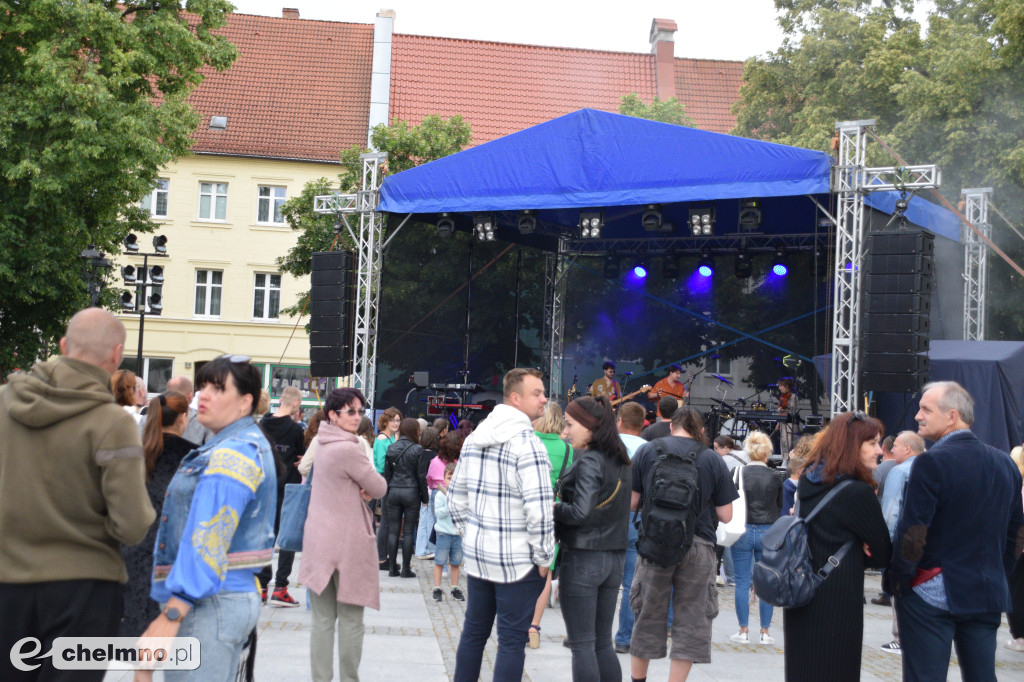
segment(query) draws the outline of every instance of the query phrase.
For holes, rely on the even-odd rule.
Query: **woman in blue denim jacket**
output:
[[[193,671],[165,671],[165,680],[234,680],[243,647],[258,619],[260,600],[254,574],[271,562],[274,539],[274,517],[276,506],[276,473],[270,445],[251,416],[260,396],[261,376],[245,356],[223,356],[203,366],[197,376],[198,420],[216,435],[185,457],[169,486],[156,539],[151,597],[161,605],[162,613],[150,625],[143,637],[197,637],[201,643],[201,667]]]

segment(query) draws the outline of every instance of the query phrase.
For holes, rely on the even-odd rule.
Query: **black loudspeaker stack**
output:
[[[353,369],[352,362],[355,315],[355,259],[353,253],[346,251],[313,252],[312,257],[310,304],[310,374],[314,377],[340,377],[350,375]]]
[[[867,244],[867,267],[862,321],[863,325],[862,385],[865,390],[914,393],[929,380],[930,311],[934,277],[934,236],[922,230],[869,232]]]

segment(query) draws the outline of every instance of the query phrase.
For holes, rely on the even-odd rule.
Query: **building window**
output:
[[[172,375],[173,365],[173,358],[158,358],[144,357],[141,372],[136,364],[137,357],[133,354],[124,357],[119,369],[126,369],[143,378],[147,386],[147,390],[150,394],[150,398],[155,397],[155,394],[164,392]]]
[[[219,317],[221,313],[221,301],[223,272],[218,270],[208,270],[198,269],[196,273],[195,301],[194,314],[198,316]]]
[[[732,369],[731,360],[723,357],[719,357],[714,360],[712,365],[706,370],[711,374],[716,374],[724,376],[732,376]]]
[[[258,213],[257,222],[261,223],[276,224],[282,224],[285,222],[282,214],[282,207],[285,200],[285,194],[286,188],[278,186],[258,186]]]
[[[226,214],[228,183],[218,183],[200,182],[199,219],[222,221],[226,220]]]
[[[168,215],[168,204],[169,180],[164,178],[159,178],[152,192],[140,201],[140,208],[149,212],[152,217],[161,218],[166,218]]]
[[[255,273],[254,309],[253,317],[257,319],[278,319],[279,315],[281,287],[281,275],[274,274]]]

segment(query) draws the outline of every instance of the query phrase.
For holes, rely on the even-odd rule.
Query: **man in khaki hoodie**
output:
[[[156,517],[145,488],[145,463],[135,420],[115,403],[110,388],[110,374],[120,366],[126,333],[121,321],[99,308],[89,308],[74,315],[60,344],[62,356],[35,365],[30,372],[12,374],[0,391],[0,616],[0,679],[33,679],[55,675],[49,653],[55,638],[71,636],[116,636],[122,609],[121,584],[128,579],[118,545],[140,542]],[[77,671],[76,679],[102,679],[105,671]],[[24,638],[33,638],[41,644],[38,656],[30,656],[36,645]]]

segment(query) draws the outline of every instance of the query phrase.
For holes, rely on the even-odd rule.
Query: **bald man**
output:
[[[188,376],[178,375],[171,378],[167,383],[166,390],[180,393],[185,396],[190,406],[189,411],[189,420],[185,430],[182,434],[182,438],[197,445],[201,445],[214,434],[198,421],[196,410],[191,407],[194,395],[194,384]]]
[[[60,346],[63,355],[35,365],[30,372],[11,374],[8,385],[0,386],[0,531],[0,652],[0,679],[57,679],[51,659],[28,656],[33,650],[49,652],[56,637],[117,636],[122,609],[121,584],[128,580],[119,545],[140,543],[155,517],[145,486],[145,464],[135,420],[113,401],[109,377],[121,363],[126,332],[120,321],[100,308],[90,308],[73,315]],[[77,680],[102,680],[106,671],[78,671]],[[13,668],[15,660],[21,667],[36,667],[28,674]],[[33,639],[14,648],[24,637]]]

